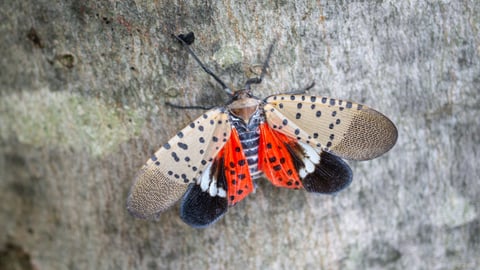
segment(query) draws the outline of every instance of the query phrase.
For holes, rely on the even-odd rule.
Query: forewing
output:
[[[198,118],[174,136],[149,159],[139,172],[130,191],[127,201],[127,209],[132,215],[142,218],[155,218],[161,212],[168,208],[181,198],[186,191],[189,183],[197,182],[203,171],[211,164],[230,136],[231,128],[227,115],[221,107],[209,111]]]
[[[379,156],[391,149],[397,140],[397,130],[394,124],[382,114],[364,105],[348,101],[338,100],[332,98],[300,95],[275,95],[266,99],[264,109],[267,122],[272,128],[313,147],[347,159],[358,160],[368,160]]]

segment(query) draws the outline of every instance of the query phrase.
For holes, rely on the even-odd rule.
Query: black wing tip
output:
[[[206,223],[204,220],[199,220],[194,217],[182,214],[184,213],[182,211],[180,215],[180,216],[183,222],[184,222],[191,227],[197,229],[203,229],[209,227],[217,222],[223,215],[219,216],[212,220],[208,220]]]
[[[352,181],[353,175],[352,171],[348,164],[339,157],[323,151],[320,155],[320,163],[315,167],[315,171],[306,176],[302,181],[305,189],[309,192],[334,195],[336,194],[350,185]]]
[[[228,202],[226,198],[219,197],[217,196],[213,197],[207,192],[202,191],[199,185],[193,183],[188,189],[182,199],[180,210],[180,218],[187,224],[195,228],[205,228],[217,222],[228,210]]]

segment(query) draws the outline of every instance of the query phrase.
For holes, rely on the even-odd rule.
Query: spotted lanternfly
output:
[[[260,83],[265,75],[273,44],[270,48],[260,76],[246,81],[244,89],[233,92],[212,72],[200,61],[182,36],[177,38],[203,69],[215,79],[231,97],[231,101],[224,106],[210,109],[179,132],[154,154],[140,170],[128,196],[127,209],[132,215],[142,218],[154,218],[181,199],[180,215],[184,222],[194,227],[204,227],[213,223],[226,213],[228,208],[241,201],[255,189],[254,180],[263,176],[276,186],[294,189],[302,189],[316,193],[333,194],[348,186],[352,180],[352,170],[341,158],[352,160],[368,160],[378,157],[392,148],[397,138],[397,129],[389,119],[375,110],[364,105],[344,100],[301,94],[291,94],[273,95],[262,100],[252,95],[250,85]]]

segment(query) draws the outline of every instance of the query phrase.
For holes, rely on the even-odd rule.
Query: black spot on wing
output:
[[[175,153],[177,152],[172,152],[171,155],[175,162],[179,162],[180,160],[177,154]]]
[[[184,143],[180,142],[177,143],[177,144],[179,148],[184,149],[182,150],[187,150],[188,149],[188,145]]]

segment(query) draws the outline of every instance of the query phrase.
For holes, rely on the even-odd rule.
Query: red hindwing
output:
[[[219,157],[224,156],[224,172],[227,189],[227,197],[229,205],[234,205],[244,198],[254,190],[253,183],[250,174],[246,158],[242,148],[238,133],[235,128],[233,128],[229,139],[219,154]]]
[[[260,126],[260,139],[258,153],[258,162],[259,170],[263,171],[267,179],[272,182],[273,185],[287,188],[298,189],[303,187],[294,165],[291,155],[287,147],[295,144],[295,140],[270,128],[267,123],[262,123]]]

